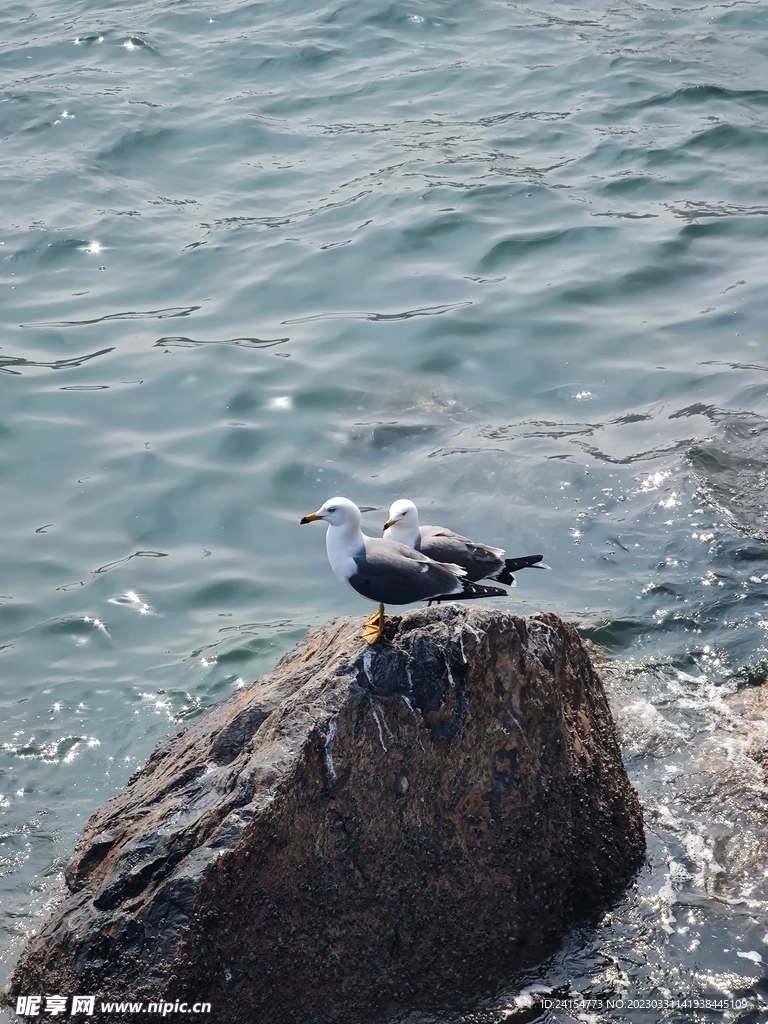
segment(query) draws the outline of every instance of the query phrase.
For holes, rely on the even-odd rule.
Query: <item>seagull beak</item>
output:
[[[316,521],[319,521],[323,518],[315,513],[311,513],[300,519],[300,525],[302,525]]]
[[[394,523],[397,522],[393,519],[388,519],[384,525],[383,529],[385,530],[391,527],[396,524]]]

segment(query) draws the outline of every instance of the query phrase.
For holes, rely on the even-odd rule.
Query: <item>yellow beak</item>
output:
[[[310,523],[315,521],[319,521],[323,518],[314,513],[311,513],[300,519],[300,525]]]
[[[391,527],[395,524],[396,521],[392,519],[388,519],[386,523],[384,525],[384,530]]]

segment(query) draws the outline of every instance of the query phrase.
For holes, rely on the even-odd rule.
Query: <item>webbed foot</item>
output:
[[[375,644],[380,638],[383,632],[385,616],[384,615],[384,607],[381,603],[378,609],[366,620],[364,629],[361,635],[364,640],[370,645]]]

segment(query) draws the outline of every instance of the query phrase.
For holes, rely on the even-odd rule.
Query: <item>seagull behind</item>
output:
[[[494,547],[473,541],[444,527],[420,526],[417,507],[409,499],[399,499],[390,506],[389,517],[384,528],[384,540],[405,544],[437,561],[449,561],[463,567],[470,582],[489,578],[509,586],[515,586],[513,573],[527,567],[548,568],[543,562],[543,555],[530,555],[506,559],[504,549]]]

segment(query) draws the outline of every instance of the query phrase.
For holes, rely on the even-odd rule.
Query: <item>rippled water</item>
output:
[[[0,11],[0,472],[3,494],[0,546],[0,873],[2,978],[48,905],[88,814],[124,783],[167,730],[270,667],[308,628],[333,615],[366,610],[330,576],[320,528],[298,529],[298,517],[338,492],[379,510],[364,517],[375,534],[393,497],[414,497],[426,518],[522,553],[543,551],[553,573],[524,572],[506,604],[520,611],[555,610],[613,652],[610,687],[623,730],[628,767],[645,803],[651,856],[635,887],[596,930],[576,933],[557,958],[463,1020],[533,1019],[524,988],[594,996],[747,995],[754,1007],[767,995],[768,911],[765,788],[743,708],[727,695],[767,676],[768,522],[765,499],[768,414],[767,289],[768,11],[762,2],[647,4],[392,2],[111,2],[5,3]],[[735,1010],[687,1011],[607,1011],[594,1019],[749,1020]],[[569,1020],[576,1012],[548,1010],[546,1020]]]

